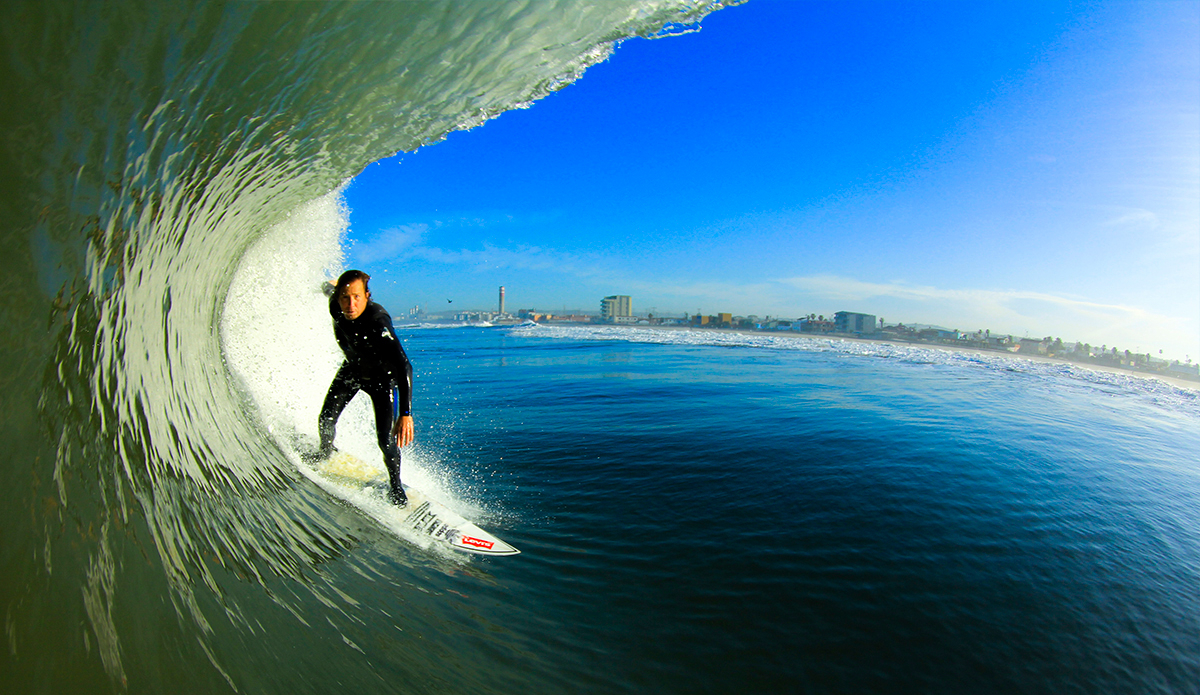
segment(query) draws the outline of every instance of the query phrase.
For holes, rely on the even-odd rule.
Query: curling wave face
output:
[[[278,418],[253,387],[306,367],[275,358],[295,335],[266,336],[238,330],[241,307],[258,302],[299,309],[314,301],[271,284],[269,268],[287,264],[287,277],[337,270],[344,217],[334,190],[372,161],[421,146],[530,102],[576,79],[624,37],[676,32],[718,5],[682,2],[528,3],[78,3],[6,2],[2,15],[7,67],[1,74],[4,187],[0,201],[6,267],[0,315],[6,326],[0,357],[5,513],[1,594],[7,611],[8,681],[18,690],[111,681],[136,689],[179,688],[161,675],[170,666],[194,676],[193,688],[248,686],[232,659],[254,660],[263,603],[280,607],[323,639],[342,588],[319,567],[354,543],[354,527],[318,490],[302,484],[269,429]],[[296,239],[288,258],[246,255],[271,237]],[[237,658],[215,644],[246,644],[250,655]],[[354,573],[374,577],[379,569],[358,567]],[[261,374],[265,357],[277,361]]]

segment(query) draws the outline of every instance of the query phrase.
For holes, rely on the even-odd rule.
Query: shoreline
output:
[[[834,340],[868,344],[885,344],[897,347],[917,347],[1018,360],[1070,365],[1089,370],[1148,379],[1156,379],[1177,387],[1200,391],[1200,382],[1156,373],[1142,372],[1103,365],[1094,365],[1040,355],[1019,354],[1002,351],[933,343],[858,338],[840,335],[835,336],[825,335],[815,336],[782,331],[756,331],[741,329],[699,329],[689,326],[653,326],[631,324],[618,326],[643,330],[708,332],[792,339]],[[561,325],[592,326],[609,324],[563,324],[550,323],[545,325]]]

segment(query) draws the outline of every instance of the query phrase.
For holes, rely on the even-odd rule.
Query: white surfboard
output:
[[[389,486],[386,474],[382,469],[371,466],[353,455],[339,451],[326,460],[309,469],[324,488],[368,513],[386,526],[443,544],[460,551],[499,556],[519,554],[519,550],[490,534],[412,487],[405,486],[408,502],[404,508],[397,507],[385,500]]]

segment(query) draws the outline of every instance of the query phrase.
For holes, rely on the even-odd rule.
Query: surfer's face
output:
[[[354,280],[346,285],[338,297],[339,306],[345,318],[352,320],[357,319],[364,311],[370,295],[365,291],[364,284],[361,280]]]

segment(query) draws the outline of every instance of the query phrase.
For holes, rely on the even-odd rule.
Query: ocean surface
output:
[[[528,104],[577,78],[625,37],[677,35],[719,5],[682,2],[253,3],[17,0],[0,5],[4,69],[0,71],[0,293],[0,557],[0,683],[5,693],[330,693],[1200,693],[1200,397],[1166,382],[1049,363],[887,345],[628,328],[398,326],[416,370],[417,444],[406,454],[404,479],[523,550],[519,557],[483,558],[428,549],[327,494],[302,473],[296,451],[315,435],[316,412],[339,360],[318,284],[341,269],[348,222],[338,188],[370,163]],[[367,408],[355,401],[339,426],[338,446],[376,461]]]

